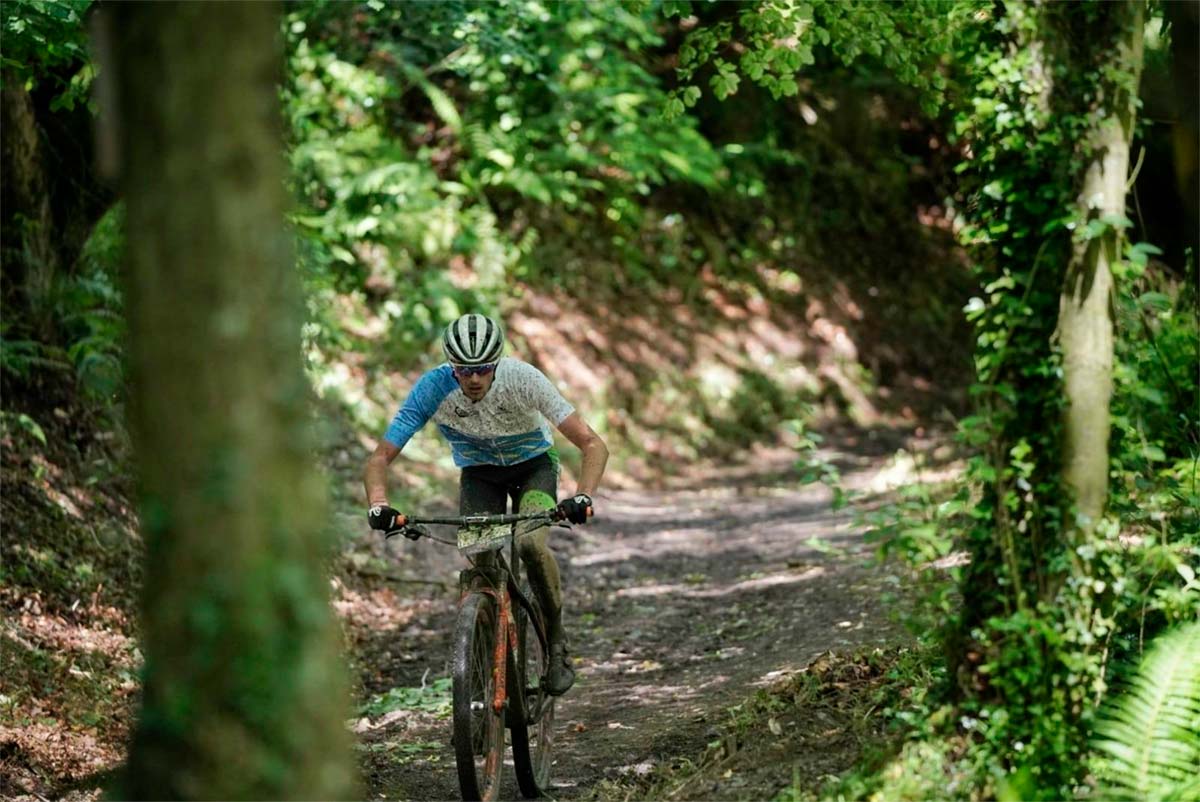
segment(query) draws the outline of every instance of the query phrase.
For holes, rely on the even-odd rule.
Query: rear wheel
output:
[[[497,621],[495,601],[485,593],[470,593],[461,606],[456,626],[453,660],[453,738],[460,788],[464,800],[493,800],[498,799],[505,741],[504,715],[493,710],[495,687],[493,669]]]
[[[548,656],[532,621],[521,606],[514,604],[517,609],[518,641],[516,676],[522,684],[524,696],[518,719],[511,722],[514,767],[521,793],[527,798],[536,798],[548,790],[552,759],[555,697],[546,693],[543,685],[548,669]],[[523,592],[538,614],[538,619],[542,618],[537,600],[529,591],[528,585],[524,585]]]

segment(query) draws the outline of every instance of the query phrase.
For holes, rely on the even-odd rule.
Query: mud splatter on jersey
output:
[[[468,399],[459,388],[450,364],[444,364],[427,372],[419,379],[393,419],[385,434],[385,440],[401,450],[416,432],[432,419],[451,446],[455,464],[460,467],[476,465],[510,465],[526,461],[547,451],[554,445],[550,424],[556,426],[574,412],[574,407],[567,402],[544,374],[534,366],[513,358],[502,358],[498,363],[493,383],[488,393],[476,403]]]

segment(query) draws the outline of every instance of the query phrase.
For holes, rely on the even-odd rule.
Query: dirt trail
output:
[[[686,490],[655,492],[617,491],[599,498],[599,521],[560,536],[555,548],[564,567],[568,627],[578,671],[577,686],[558,702],[553,798],[585,799],[602,780],[650,770],[657,763],[701,752],[729,707],[781,674],[800,668],[825,650],[894,641],[903,637],[877,602],[886,574],[868,564],[869,549],[847,511],[833,512],[829,490],[820,485],[799,488],[790,470],[792,457],[783,453],[775,464],[759,464],[759,474],[726,475]],[[448,719],[406,710],[358,721],[363,767],[371,799],[457,799]],[[454,601],[454,589],[432,586],[393,625],[360,641],[359,656],[365,692],[377,694],[393,687],[415,687],[446,675]],[[458,562],[451,550],[424,543],[414,566],[423,577],[452,577]],[[847,459],[844,484],[866,488],[886,465],[880,457]],[[504,798],[519,797],[510,769]]]

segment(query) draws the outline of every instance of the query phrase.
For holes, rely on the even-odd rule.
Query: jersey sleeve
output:
[[[557,426],[575,411],[574,407],[565,399],[553,384],[539,369],[531,365],[523,364],[524,369],[528,372],[525,378],[525,386],[529,393],[528,404],[541,412],[551,424]]]
[[[424,374],[417,382],[393,418],[384,435],[386,441],[400,449],[431,419],[441,403],[456,387],[451,368],[446,364]]]

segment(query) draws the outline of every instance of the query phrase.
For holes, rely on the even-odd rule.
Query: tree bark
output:
[[[29,336],[47,343],[57,343],[57,312],[53,305],[56,281],[74,271],[79,254],[96,224],[113,202],[112,190],[98,181],[93,164],[90,143],[92,116],[86,105],[54,109],[59,83],[68,79],[83,65],[73,61],[44,76],[32,93],[12,71],[4,70],[0,102],[0,240],[4,261],[2,296],[7,323],[18,331],[17,338]]]
[[[306,423],[308,388],[301,369],[298,295],[284,219],[285,195],[277,89],[282,65],[278,7],[272,3],[155,3],[112,4],[115,69],[128,234],[126,283],[132,388],[131,417],[139,468],[142,528],[147,550],[142,620],[145,661],[142,706],[120,795],[126,798],[343,798],[356,795],[345,722],[347,701],[323,569],[324,488],[313,468]]]
[[[1060,299],[1058,331],[1063,361],[1064,391],[1068,403],[1064,423],[1064,482],[1074,498],[1076,516],[1072,530],[1089,533],[1103,514],[1107,496],[1109,417],[1113,370],[1112,265],[1121,258],[1122,230],[1110,226],[1099,236],[1081,243],[1074,251]],[[1125,216],[1129,155],[1142,62],[1144,0],[1122,0],[1109,6],[1120,31],[1116,38],[1115,57],[1128,81],[1111,87],[1096,114],[1090,145],[1094,154],[1085,174],[1078,203],[1083,221]]]
[[[6,305],[15,304],[18,309],[41,312],[50,293],[52,279],[58,268],[58,254],[54,246],[55,230],[42,145],[33,101],[27,89],[7,74],[3,80],[2,98],[0,102],[3,136],[0,140],[3,169],[3,247],[5,252],[4,299]]]

